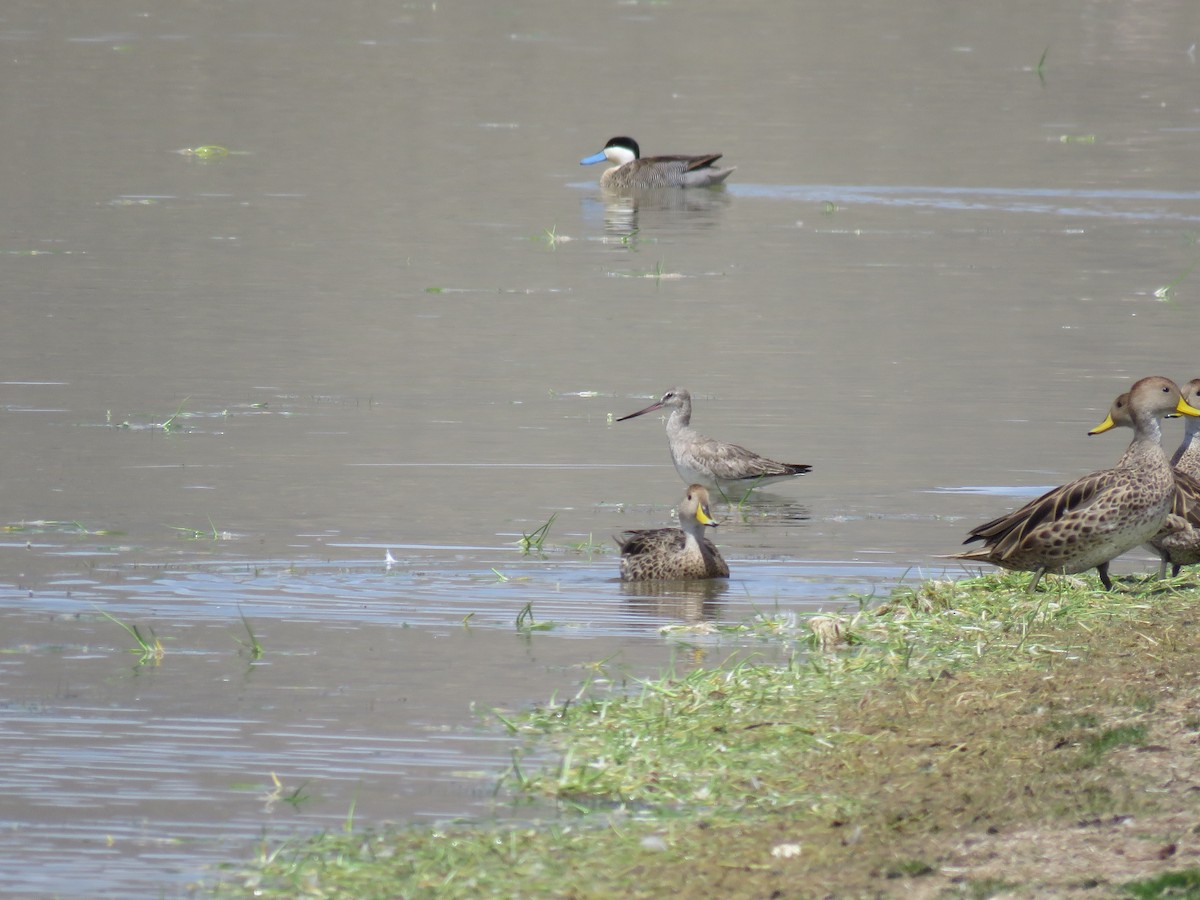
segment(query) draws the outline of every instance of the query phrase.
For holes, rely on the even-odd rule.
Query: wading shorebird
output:
[[[702,485],[692,484],[688,488],[684,499],[678,509],[679,528],[667,528],[626,531],[616,538],[621,554],[621,581],[680,580],[693,580],[729,577],[729,570],[719,551],[703,534],[704,527],[717,527],[709,512],[709,494]]]
[[[638,143],[630,137],[621,136],[610,139],[602,150],[581,160],[581,165],[590,165],[607,160],[615,165],[603,173],[600,180],[601,187],[619,190],[624,189],[678,187],[706,187],[720,184],[733,172],[735,167],[720,169],[712,165],[723,155],[719,153],[694,156],[676,155],[641,158]]]
[[[1107,566],[1113,558],[1155,537],[1161,531],[1173,507],[1176,481],[1170,464],[1160,445],[1161,433],[1158,419],[1173,413],[1200,417],[1200,410],[1185,402],[1176,383],[1159,375],[1140,379],[1129,391],[1128,413],[1135,432],[1132,442],[1114,468],[1091,473],[1044,494],[1019,509],[973,529],[964,543],[984,540],[984,547],[954,555],[955,559],[990,563],[1010,570],[1034,572],[1027,590],[1034,591],[1044,573],[1073,574],[1096,568],[1106,589],[1113,589]],[[1102,424],[1090,433],[1107,430]]]
[[[1171,460],[1175,478],[1175,496],[1169,521],[1161,532],[1147,543],[1160,557],[1159,578],[1165,578],[1168,562],[1172,565],[1172,577],[1178,576],[1182,566],[1200,563],[1200,417],[1187,417],[1185,421],[1185,434],[1182,442]],[[1115,400],[1105,421],[1090,433],[1097,434],[1115,427],[1134,427],[1128,408],[1129,394],[1125,392]],[[1194,379],[1180,389],[1185,402],[1200,409],[1200,379]]]
[[[660,400],[643,409],[616,419],[620,422],[662,409],[671,410],[665,426],[674,467],[685,483],[698,483],[718,491],[728,497],[731,489],[741,492],[778,481],[806,474],[811,470],[811,465],[781,463],[761,456],[741,446],[708,438],[690,427],[692,404],[690,393],[685,388],[675,387],[664,394]]]

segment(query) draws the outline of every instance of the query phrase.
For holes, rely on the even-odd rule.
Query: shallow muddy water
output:
[[[1021,4],[953,10],[942,4],[476,3],[87,4],[10,3],[0,17],[3,78],[0,381],[0,524],[0,892],[12,895],[173,895],[267,839],[344,826],[496,815],[548,815],[492,796],[514,745],[488,712],[570,695],[590,677],[627,678],[761,650],[730,637],[660,628],[843,607],[912,579],[965,573],[937,556],[953,552],[968,529],[1047,487],[1117,460],[1120,436],[1086,437],[1116,395],[1142,374],[1200,377],[1194,341],[1200,192],[1195,176],[1200,9],[1185,2]],[[655,416],[613,424],[675,384],[692,390],[698,429],[814,471],[734,509],[720,505],[717,539],[734,572],[728,586],[645,595],[621,589],[611,534],[665,524],[683,493]],[[721,151],[737,169],[724,191],[614,199],[578,161],[618,133],[633,133],[648,154]],[[129,635],[101,612],[158,636],[166,655],[139,666]],[[555,516],[541,554],[522,554],[517,542]],[[514,624],[525,605],[553,629],[521,635]],[[1152,568],[1137,552],[1115,563],[1118,574]],[[243,615],[265,652],[254,660]],[[182,154],[219,144],[229,155]]]

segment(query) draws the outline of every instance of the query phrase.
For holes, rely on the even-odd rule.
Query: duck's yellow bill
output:
[[[1200,416],[1200,410],[1190,405],[1181,397],[1178,402],[1176,409],[1177,412],[1183,415],[1196,416]]]

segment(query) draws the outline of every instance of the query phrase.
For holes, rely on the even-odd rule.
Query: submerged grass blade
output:
[[[167,526],[172,530],[179,532],[181,537],[193,540],[206,540],[219,541],[221,538],[221,534],[216,528],[210,517],[208,518],[209,530],[204,530],[183,526]]]
[[[248,649],[252,660],[258,660],[262,658],[264,651],[252,629],[249,621],[239,607],[239,615],[249,639],[248,643],[236,638],[235,639],[239,644]]]
[[[168,432],[172,431],[177,421],[183,413],[184,406],[191,398],[186,396],[180,403],[174,413],[159,426],[163,431]]]
[[[1174,298],[1174,289],[1185,279],[1200,265],[1199,259],[1181,273],[1175,280],[1164,286],[1160,287],[1154,291],[1155,298],[1164,301],[1168,302]]]
[[[532,610],[532,603],[528,602],[520,611],[516,619],[516,630],[522,634],[528,634],[534,631],[542,631],[551,630],[555,627],[553,623],[549,622],[539,622],[535,620]]]
[[[137,644],[137,648],[131,648],[130,652],[140,654],[139,663],[145,663],[151,661],[160,662],[165,655],[165,650],[151,627],[148,629],[150,633],[150,640],[143,636],[137,625],[133,625],[123,622],[104,610],[94,607],[100,615],[118,625],[130,635]]]
[[[522,538],[517,541],[518,545],[523,553],[527,554],[533,551],[541,552],[551,525],[556,519],[557,513],[553,513],[546,522],[533,532],[527,534],[523,533]]]

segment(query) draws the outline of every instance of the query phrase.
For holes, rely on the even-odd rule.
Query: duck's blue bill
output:
[[[580,161],[580,165],[589,165],[601,162],[607,160],[604,151],[601,151],[585,158]]]

